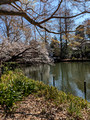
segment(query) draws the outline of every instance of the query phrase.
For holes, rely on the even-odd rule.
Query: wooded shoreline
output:
[[[56,58],[55,60],[54,58],[54,62],[90,62],[90,59],[60,59]]]

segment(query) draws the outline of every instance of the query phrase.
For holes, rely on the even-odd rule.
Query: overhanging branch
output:
[[[52,15],[44,20],[43,20],[40,22],[36,22],[35,19],[33,19],[24,11],[22,9],[17,11],[18,12],[14,11],[9,10],[11,11],[5,10],[0,10],[0,15],[6,15],[19,16],[24,17],[27,21],[33,25],[37,26],[42,29],[46,30],[47,32],[57,34],[66,33],[63,31],[64,32],[60,32],[58,33],[59,32],[54,32],[50,30],[49,30],[45,27],[40,24],[42,24],[50,20],[51,19],[56,18],[60,18],[64,19],[69,18],[73,18],[81,15],[86,13],[90,13],[90,12],[86,11],[84,11],[78,14],[72,16],[64,17],[59,16],[55,16],[56,13],[60,7],[61,4],[63,0],[61,0],[59,4],[58,5],[57,9],[52,13]],[[9,2],[12,3],[16,1],[20,1],[18,0],[1,0],[3,1],[0,0],[0,5],[3,4],[9,4]],[[68,31],[71,32],[73,31]]]
[[[0,5],[6,4],[10,4],[15,2],[20,0],[0,0]]]
[[[10,11],[4,10],[0,10],[0,15],[8,15],[19,16],[23,16],[25,14],[23,12],[19,11],[20,12]]]
[[[51,16],[44,20],[38,23],[41,24],[42,24],[46,22],[52,18],[54,14],[58,11],[60,7],[62,2],[64,1],[62,0],[61,0],[59,4],[58,5],[57,9],[53,12]]]
[[[86,13],[90,13],[89,11],[84,11],[80,13],[75,15],[66,17],[56,16],[52,16],[52,18],[59,18],[63,19],[68,18],[66,19],[71,18],[73,18],[81,15]]]

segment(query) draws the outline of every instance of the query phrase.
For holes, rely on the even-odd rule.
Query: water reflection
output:
[[[65,91],[63,92],[69,93],[67,92],[71,93],[76,96],[83,97],[84,99],[84,81],[86,81],[87,85],[86,83],[87,91],[87,100],[90,101],[90,63],[86,62],[87,63],[57,63],[53,66],[47,65],[42,65],[29,67],[28,65],[28,67],[24,67],[24,69],[23,69],[25,73],[28,77],[33,79],[36,80],[42,81],[46,84],[52,85],[56,87],[60,90]]]

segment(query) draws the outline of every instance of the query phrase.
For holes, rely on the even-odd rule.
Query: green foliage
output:
[[[30,93],[35,91],[35,82],[31,80],[30,81],[27,77],[26,78],[20,70],[15,70],[14,72],[12,71],[8,71],[7,74],[2,75],[0,83],[0,103],[2,107],[4,107],[5,112],[8,112],[9,110],[9,113],[12,108],[14,103],[17,101],[21,100],[23,97],[24,96],[26,96],[30,94]]]
[[[13,71],[8,71],[8,72],[2,75],[0,83],[0,104],[4,109],[5,112],[11,112],[13,109],[16,102],[17,101],[23,100],[22,99],[23,97],[28,96],[28,95],[33,93],[34,94],[37,96],[41,97],[44,96],[46,100],[50,100],[54,101],[54,102],[56,105],[64,103],[68,104],[68,112],[71,114],[76,113],[74,114],[78,115],[81,109],[86,108],[87,108],[88,104],[87,101],[84,100],[78,97],[74,97],[73,95],[67,94],[67,96],[64,92],[60,91],[59,91],[54,87],[46,85],[44,83],[37,81],[32,80],[28,78],[25,76],[24,75],[22,71],[18,69],[17,69]]]
[[[72,57],[72,60],[75,60],[75,57]]]
[[[67,94],[67,102],[68,100],[70,104],[73,100],[73,105],[74,103],[76,107],[77,106],[81,108],[81,109],[86,108],[87,108],[88,104],[89,103],[85,100],[78,97],[74,97],[73,95]]]
[[[68,109],[69,114],[72,115],[74,114],[76,117],[81,117],[80,110],[81,112],[81,108],[73,103],[74,102],[71,102]]]
[[[68,94],[67,96],[67,100],[69,103],[69,107],[67,109],[69,114],[72,115],[76,116],[77,117],[81,117],[81,110],[85,108],[87,108],[88,104],[89,103],[85,100],[78,97],[74,97],[73,95]]]
[[[52,37],[52,40],[50,44],[50,46],[52,50],[53,56],[55,57],[59,57],[60,55],[60,46],[59,42],[55,36],[53,39]]]
[[[22,97],[20,92],[14,91],[14,90],[10,85],[10,83],[6,89],[3,84],[0,84],[0,103],[2,107],[3,107],[5,112],[6,112],[10,111],[8,112],[12,111],[12,108],[15,102],[21,100],[21,96]]]
[[[6,73],[10,70],[16,70],[14,69],[19,68],[19,64],[15,62],[6,62],[1,65],[2,70],[2,74]]]
[[[58,93],[58,91],[55,87],[51,86],[52,87],[47,87],[45,90],[45,98],[48,99],[54,100],[58,98],[59,91]]]

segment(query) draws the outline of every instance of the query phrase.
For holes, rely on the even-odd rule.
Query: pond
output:
[[[90,100],[90,63],[88,62],[72,62],[66,63],[63,62],[59,63],[55,63],[53,66],[49,65],[45,65],[31,66],[24,67],[23,70],[26,76],[35,80],[38,80],[44,82],[46,84],[51,85],[49,86],[54,86],[58,89],[64,91],[66,93],[70,93],[76,96],[78,96],[84,98],[85,98],[86,95],[86,98],[89,102]],[[84,84],[84,80],[86,83],[86,93],[85,95]]]

